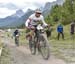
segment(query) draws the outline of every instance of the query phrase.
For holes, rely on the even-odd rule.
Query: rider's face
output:
[[[36,13],[36,17],[40,17],[41,13]]]

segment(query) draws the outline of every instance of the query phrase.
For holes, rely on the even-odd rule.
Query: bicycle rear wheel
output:
[[[15,37],[15,43],[18,47],[19,45],[19,38],[17,37]]]

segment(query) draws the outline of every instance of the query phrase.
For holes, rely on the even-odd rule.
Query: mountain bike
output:
[[[19,45],[19,35],[16,35],[15,38],[15,43],[18,47]]]
[[[40,51],[40,53],[45,60],[49,59],[50,55],[49,42],[46,35],[44,27],[40,24],[35,28],[36,30],[35,35],[33,36],[31,40],[29,40],[29,44],[30,50],[32,54],[36,54],[36,53],[37,48],[39,53]]]

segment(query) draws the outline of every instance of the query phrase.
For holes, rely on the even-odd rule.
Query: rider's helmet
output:
[[[37,9],[36,8],[35,13],[40,13],[41,15],[42,11],[39,9]]]

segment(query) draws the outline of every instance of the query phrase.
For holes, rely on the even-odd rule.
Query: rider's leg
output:
[[[35,31],[37,39],[36,42],[36,46],[38,50],[38,54],[40,51],[40,44],[39,39],[40,41],[39,37],[40,38],[38,33],[37,30]]]
[[[74,32],[71,32],[71,39],[74,40]]]

